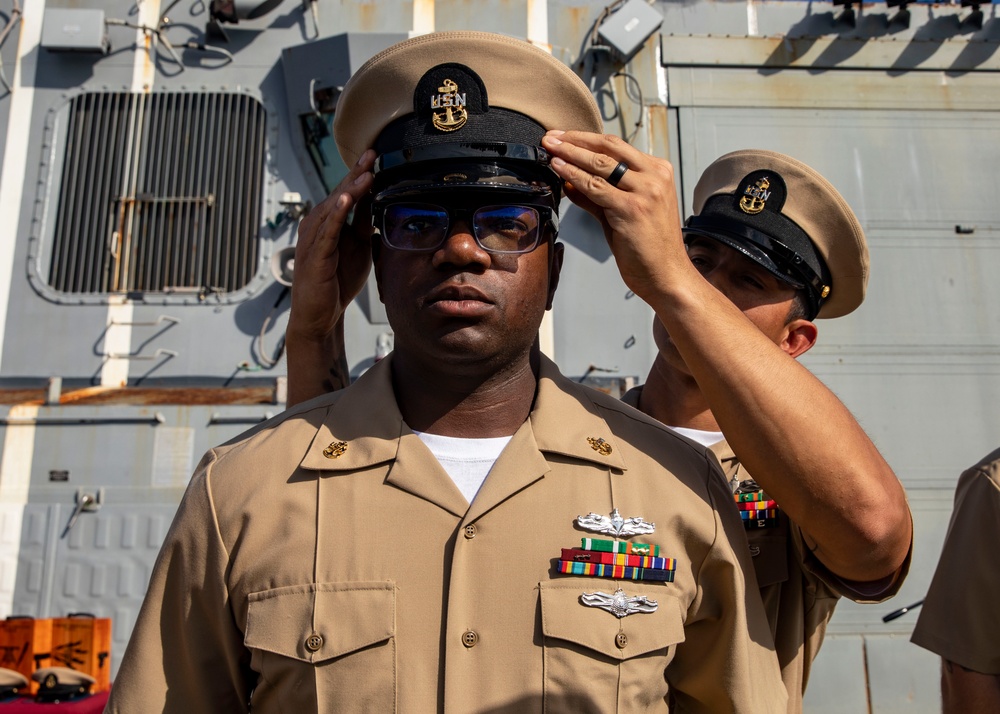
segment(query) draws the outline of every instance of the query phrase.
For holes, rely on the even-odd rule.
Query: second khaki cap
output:
[[[817,318],[831,318],[845,315],[856,309],[864,300],[869,274],[869,250],[862,227],[847,202],[828,180],[811,167],[792,157],[773,151],[747,149],[726,154],[715,161],[704,171],[694,190],[694,214],[685,225],[685,233],[713,237],[741,251],[782,279],[806,290],[818,310]]]

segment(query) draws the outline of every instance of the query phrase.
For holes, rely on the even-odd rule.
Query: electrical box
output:
[[[109,51],[105,22],[105,12],[99,9],[77,9],[48,7],[45,11],[42,29],[41,46],[52,51],[94,52],[104,54]]]
[[[598,27],[598,34],[604,44],[610,46],[623,62],[630,58],[654,32],[658,30],[663,21],[663,16],[643,0],[629,0]]]

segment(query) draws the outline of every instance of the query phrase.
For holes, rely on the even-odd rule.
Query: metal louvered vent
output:
[[[265,155],[265,109],[254,97],[228,93],[103,93],[83,93],[71,101],[48,283],[55,290],[76,294],[191,291],[230,292],[243,288],[256,274],[261,193]]]

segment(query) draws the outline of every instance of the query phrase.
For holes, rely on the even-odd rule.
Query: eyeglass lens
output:
[[[503,205],[479,207],[472,214],[473,234],[478,244],[485,250],[500,253],[519,253],[531,251],[537,243],[539,219],[539,211],[532,206]],[[391,247],[402,250],[432,250],[441,245],[447,237],[451,220],[450,212],[441,206],[400,203],[387,206],[384,215],[384,239]],[[451,211],[461,218],[463,212]]]

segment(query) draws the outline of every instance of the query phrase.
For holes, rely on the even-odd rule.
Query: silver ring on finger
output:
[[[629,169],[628,165],[625,162],[619,161],[606,180],[612,186],[617,186],[622,178]]]

